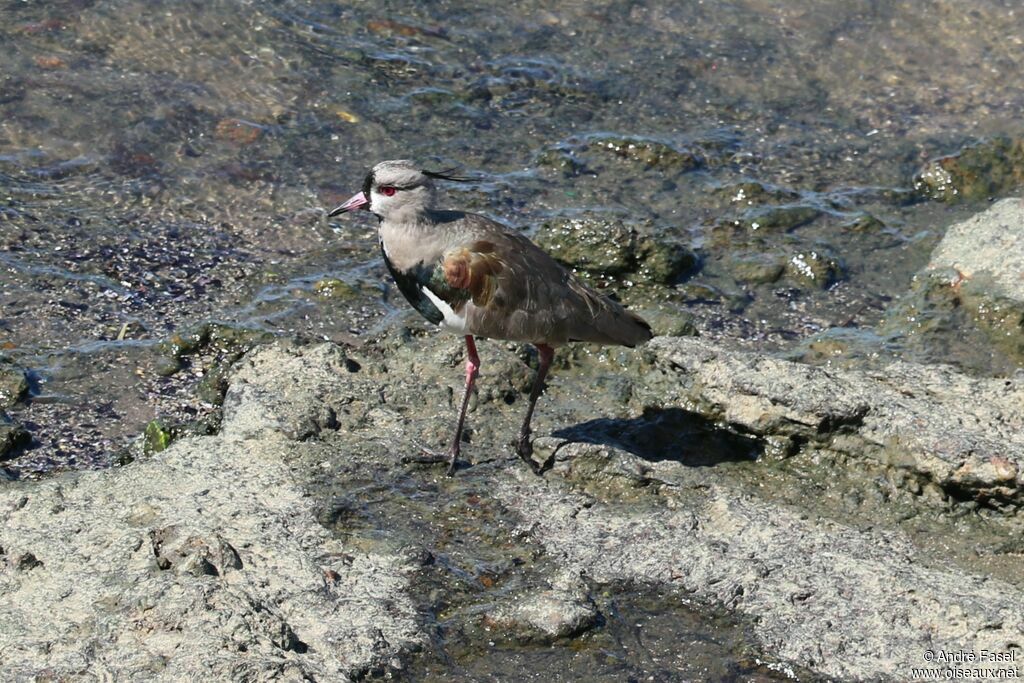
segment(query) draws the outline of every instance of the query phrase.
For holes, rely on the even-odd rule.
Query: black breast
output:
[[[381,243],[381,252],[386,265],[400,291],[413,307],[429,321],[434,324],[439,324],[444,318],[443,314],[423,292],[423,287],[429,283],[434,269],[420,262],[410,269],[405,271],[400,271],[394,267]]]

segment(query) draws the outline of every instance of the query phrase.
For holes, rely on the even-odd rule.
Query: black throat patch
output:
[[[381,241],[381,251],[384,261],[398,288],[411,305],[429,321],[435,325],[441,323],[445,316],[424,293],[422,288],[430,282],[434,269],[421,262],[405,272],[397,270],[389,259]]]

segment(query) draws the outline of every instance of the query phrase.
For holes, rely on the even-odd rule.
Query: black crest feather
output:
[[[461,170],[458,166],[439,171],[422,170],[423,174],[430,178],[458,182],[469,182],[477,179],[458,172]]]

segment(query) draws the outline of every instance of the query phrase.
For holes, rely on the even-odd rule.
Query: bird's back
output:
[[[441,267],[447,285],[465,293],[461,311],[465,318],[465,333],[484,337],[556,345],[574,341],[633,346],[649,340],[652,335],[649,325],[642,318],[581,282],[572,273],[523,235],[506,230],[503,226],[485,217],[469,213],[437,212],[438,228],[447,231],[453,238],[443,256]]]

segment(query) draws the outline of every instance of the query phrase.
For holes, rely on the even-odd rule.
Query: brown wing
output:
[[[499,225],[480,216],[466,216],[474,220],[474,239],[451,248],[443,255],[442,268],[446,286],[463,293],[464,306],[458,311],[466,317],[466,332],[479,336],[537,343],[562,344],[571,341],[585,341],[633,346],[651,338],[650,328],[642,319],[578,281],[574,275],[524,236],[504,231]]]

